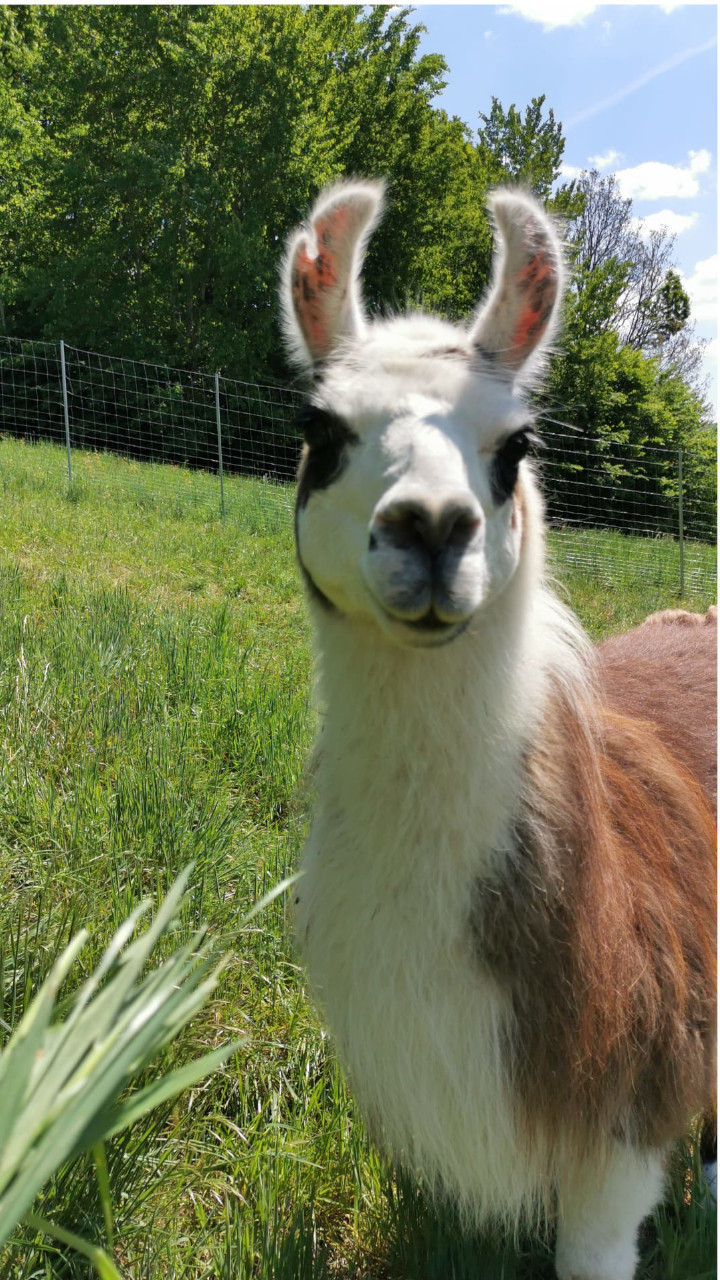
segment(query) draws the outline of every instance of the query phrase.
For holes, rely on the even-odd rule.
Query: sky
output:
[[[552,107],[565,136],[564,175],[567,179],[588,168],[616,174],[622,194],[633,199],[633,213],[645,228],[663,225],[676,234],[674,257],[690,299],[698,336],[710,340],[704,367],[710,378],[708,393],[717,410],[717,9],[715,4],[594,4],[589,0],[521,0],[518,4],[490,5],[478,4],[414,5],[413,21],[427,26],[420,51],[442,53],[448,65],[447,87],[433,103],[477,129],[479,113],[488,113],[492,95],[522,111],[533,97],[546,94],[545,109]]]

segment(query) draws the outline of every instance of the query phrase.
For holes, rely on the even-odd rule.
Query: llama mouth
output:
[[[413,629],[420,631],[426,631],[441,632],[455,628],[458,624],[454,622],[448,622],[440,618],[432,607],[427,613],[420,618],[416,620],[406,622],[405,624]]]
[[[449,643],[461,635],[469,624],[470,618],[457,621],[446,621],[439,617],[432,607],[427,613],[417,620],[403,620],[403,626],[422,642],[437,646]]]

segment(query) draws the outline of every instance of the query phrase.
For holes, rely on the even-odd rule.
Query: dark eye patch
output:
[[[295,420],[295,427],[305,438],[305,445],[299,466],[295,513],[295,533],[298,562],[309,592],[312,597],[330,611],[336,612],[336,607],[316,584],[302,558],[299,545],[298,514],[314,491],[325,489],[342,474],[347,462],[348,446],[358,442],[358,438],[349,425],[341,416],[307,402]]]
[[[520,462],[527,454],[532,444],[537,443],[537,438],[530,426],[519,430],[508,437],[497,449],[493,458],[490,475],[493,500],[499,505],[505,502],[511,497],[517,482]]]
[[[296,504],[298,508],[304,507],[313,491],[325,489],[341,475],[347,462],[347,451],[349,446],[358,442],[358,438],[344,418],[310,403],[304,406],[296,420],[296,428],[302,432],[307,446],[300,463]]]

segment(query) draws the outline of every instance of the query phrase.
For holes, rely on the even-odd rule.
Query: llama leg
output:
[[[658,1152],[642,1153],[618,1143],[603,1170],[586,1169],[569,1178],[559,1197],[559,1218],[556,1253],[556,1269],[559,1280],[633,1280],[637,1261],[637,1238],[639,1225],[663,1195],[665,1156]]]

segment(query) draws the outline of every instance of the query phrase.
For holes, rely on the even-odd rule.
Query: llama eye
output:
[[[491,470],[491,484],[493,497],[498,506],[510,498],[514,490],[518,476],[519,464],[527,454],[534,438],[530,428],[523,428],[508,437],[496,451],[493,460]]]
[[[338,415],[308,403],[300,412],[296,420],[296,428],[301,431],[306,442],[311,449],[333,447],[340,443],[346,442],[353,434],[344,420]]]
[[[308,447],[299,471],[296,503],[299,509],[304,506],[313,492],[326,489],[343,474],[348,458],[348,447],[358,442],[358,438],[343,417],[310,404],[305,406],[297,418],[296,425],[302,432]]]

